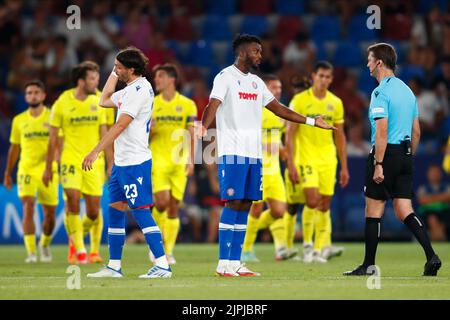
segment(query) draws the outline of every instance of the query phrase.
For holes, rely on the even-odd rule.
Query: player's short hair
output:
[[[387,67],[393,71],[396,69],[397,55],[395,48],[391,45],[387,43],[377,43],[368,47],[367,51],[368,53],[372,52],[375,58],[382,61]]]
[[[175,79],[176,82],[178,79],[178,72],[176,66],[172,64],[168,63],[165,64],[161,65],[156,65],[153,69],[153,73],[156,74],[156,72],[161,71],[162,71],[166,72],[168,76]]]
[[[270,81],[280,81],[280,78],[274,74],[265,74],[261,76],[261,79],[266,83]]]
[[[117,54],[116,59],[127,68],[134,68],[134,75],[142,75],[145,73],[147,64],[148,64],[149,60],[141,50],[133,46],[131,46],[122,50]]]
[[[45,91],[45,87],[44,83],[40,80],[39,79],[36,79],[29,81],[25,83],[24,87],[24,91],[26,91],[27,88],[31,86],[36,86],[42,90],[44,93]]]
[[[72,70],[72,81],[75,86],[78,84],[78,80],[82,79],[85,80],[87,75],[88,71],[100,72],[100,68],[98,64],[92,61],[85,61],[75,66]]]
[[[319,69],[332,70],[333,70],[333,66],[330,62],[323,60],[316,62],[313,68],[313,72],[316,73]]]
[[[255,43],[262,44],[260,38],[256,36],[247,34],[238,34],[233,41],[232,45],[233,51],[236,55],[241,46],[245,44]]]

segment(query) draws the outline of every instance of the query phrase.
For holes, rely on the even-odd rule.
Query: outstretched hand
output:
[[[323,116],[317,116],[315,119],[315,126],[324,129],[333,130],[337,130],[337,128],[333,126],[328,124],[323,118]]]

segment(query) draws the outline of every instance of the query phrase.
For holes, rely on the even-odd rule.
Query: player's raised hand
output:
[[[9,190],[13,187],[12,186],[13,183],[11,175],[9,173],[5,172],[4,177],[4,181],[3,183],[6,189]]]
[[[91,170],[92,170],[93,166],[93,164],[97,158],[98,156],[98,152],[94,151],[91,151],[84,159],[82,165],[82,169],[86,171]]]
[[[328,124],[328,123],[324,121],[323,116],[319,116],[315,118],[315,126],[323,129],[334,130],[338,129],[337,128],[333,126]]]
[[[53,177],[53,173],[51,168],[49,169],[46,168],[44,171],[42,179],[45,186],[48,187],[49,184]]]

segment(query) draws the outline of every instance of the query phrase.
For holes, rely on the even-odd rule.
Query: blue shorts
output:
[[[220,190],[220,195],[222,200],[262,200],[262,160],[260,159],[231,155],[227,155],[219,158],[218,169],[218,174]]]
[[[137,165],[125,166],[113,166],[110,180],[108,186],[110,197],[110,203],[119,202],[127,202],[129,207],[133,209],[144,207],[148,207],[153,204],[152,193],[151,171],[152,165],[152,160],[149,160]]]

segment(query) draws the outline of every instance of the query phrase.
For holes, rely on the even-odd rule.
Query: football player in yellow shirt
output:
[[[253,250],[253,246],[259,230],[269,228],[273,237],[275,248],[275,260],[285,260],[297,254],[297,252],[294,247],[289,250],[286,246],[286,232],[285,223],[283,217],[286,211],[286,194],[285,187],[280,167],[280,154],[281,137],[285,124],[284,120],[275,115],[268,109],[264,108],[262,115],[262,124],[263,132],[262,136],[263,146],[263,201],[258,201],[253,203],[249,213],[248,220],[247,229],[244,241],[241,260],[244,262],[255,262],[259,261]],[[280,101],[282,90],[282,84],[278,77],[274,75],[266,75],[262,77],[270,92]],[[264,202],[268,203],[268,209],[263,211]]]
[[[22,203],[23,211],[23,221],[24,241],[28,256],[24,262],[31,263],[37,262],[35,226],[33,216],[36,196],[43,209],[44,218],[39,246],[41,262],[52,262],[50,247],[55,221],[55,212],[58,201],[58,182],[57,163],[52,160],[50,168],[54,171],[53,179],[49,182],[48,186],[44,186],[41,178],[45,167],[45,159],[49,136],[49,126],[50,110],[43,104],[46,96],[44,84],[38,80],[28,82],[25,86],[25,99],[30,108],[13,118],[10,140],[11,145],[9,149],[6,168],[4,174],[4,185],[9,190],[12,186],[11,173],[20,155],[17,175],[18,193]]]
[[[349,176],[347,165],[346,142],[344,130],[344,112],[342,100],[328,90],[333,78],[333,67],[329,62],[319,61],[315,66],[312,73],[313,84],[311,88],[295,95],[290,104],[294,110],[310,117],[324,115],[324,120],[330,124],[334,124],[337,128],[336,133],[322,131],[307,127],[294,124],[289,125],[287,136],[288,161],[287,162],[289,179],[286,183],[288,192],[289,213],[294,216],[298,208],[297,204],[301,202],[304,195],[305,204],[302,214],[302,223],[304,247],[304,255],[303,259],[304,263],[317,262],[325,263],[330,257],[342,254],[342,248],[335,248],[331,246],[331,228],[330,205],[334,191],[337,163],[336,150],[340,161],[341,168],[339,176],[339,182],[342,188],[348,184]],[[313,245],[313,234],[315,234],[315,240]]]
[[[72,256],[72,251],[69,247],[69,263],[87,264],[88,260],[83,237],[92,229],[97,231],[92,235],[89,262],[102,262],[99,252],[103,220],[99,217],[100,201],[105,180],[105,160],[103,155],[92,171],[82,171],[81,166],[84,157],[100,140],[107,130],[106,125],[106,114],[104,109],[99,107],[99,97],[96,90],[99,80],[99,68],[97,63],[86,61],[73,68],[72,75],[75,87],[62,93],[53,106],[50,121],[50,134],[48,152],[46,162],[46,169],[43,176],[44,185],[51,178],[50,161],[54,153],[53,146],[57,140],[58,132],[61,128],[64,134],[64,141],[61,156],[60,172],[62,185],[67,199],[66,205],[65,226],[71,242],[75,248],[76,256]],[[80,216],[80,199],[82,195],[86,203],[86,213],[82,220]],[[112,151],[110,147],[106,153],[108,164],[108,172],[110,172],[112,164]]]
[[[192,176],[194,169],[194,122],[197,116],[197,108],[194,101],[180,94],[176,89],[178,74],[176,67],[170,64],[155,66],[154,71],[155,88],[159,93],[154,100],[150,141],[153,159],[152,180],[155,205],[152,212],[154,218],[162,232],[167,257],[169,264],[176,264],[173,252],[180,226],[180,220],[178,216],[179,205],[183,198],[188,176]]]

